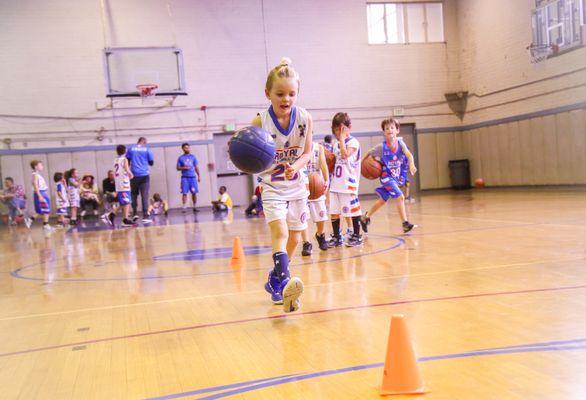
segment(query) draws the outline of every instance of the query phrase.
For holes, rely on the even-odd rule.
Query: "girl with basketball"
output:
[[[299,278],[290,276],[289,267],[289,259],[293,254],[300,240],[301,232],[307,228],[307,203],[308,193],[306,181],[302,174],[309,159],[312,145],[312,118],[306,110],[295,106],[299,89],[299,75],[291,66],[291,59],[283,58],[279,64],[269,72],[264,93],[271,103],[270,107],[256,116],[251,124],[267,131],[273,136],[276,147],[275,159],[272,166],[259,174],[265,218],[270,228],[274,267],[269,274],[265,288],[271,295],[272,301],[276,304],[282,304],[285,312],[297,311],[300,305],[299,298],[303,291],[303,283]]]
[[[325,156],[324,146],[316,142],[313,142],[309,162],[307,167],[307,171],[310,188],[310,192],[313,190],[322,194],[318,198],[308,200],[308,205],[310,213],[311,219],[316,225],[316,233],[315,237],[321,250],[325,252],[328,248],[327,241],[325,237],[325,223],[329,218],[326,205],[326,198],[325,191],[329,184],[329,174]],[[304,230],[302,234],[303,244],[302,255],[307,256],[311,255],[312,249],[312,245],[309,241],[307,230]],[[313,188],[319,184],[322,188]]]
[[[382,163],[382,172],[380,178],[381,186],[375,190],[379,198],[371,208],[361,218],[361,224],[364,231],[367,232],[371,217],[379,209],[391,198],[396,199],[396,204],[402,223],[403,232],[406,233],[412,230],[416,225],[412,224],[408,221],[405,206],[405,198],[399,187],[401,179],[401,170],[403,163],[408,162],[409,168],[413,176],[417,171],[414,162],[413,156],[404,142],[397,137],[400,130],[400,124],[398,120],[392,118],[381,121],[381,126],[385,140],[380,144],[371,149],[365,157],[363,162],[370,162],[366,160],[372,158]]]
[[[347,113],[339,112],[332,119],[332,131],[338,141],[334,146],[335,164],[330,187],[330,211],[332,223],[333,233],[328,245],[332,247],[342,246],[343,242],[340,230],[340,216],[345,218],[350,217],[352,222],[353,232],[346,240],[346,246],[351,247],[360,245],[363,241],[360,231],[360,224],[361,208],[358,196],[361,158],[360,151],[360,144],[357,139],[351,136],[351,120]]]

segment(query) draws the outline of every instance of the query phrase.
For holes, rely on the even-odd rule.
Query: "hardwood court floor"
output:
[[[272,306],[262,287],[271,263],[267,230],[262,220],[239,218],[193,223],[193,216],[173,216],[176,223],[136,229],[60,231],[46,237],[38,226],[32,230],[0,228],[0,399],[169,399],[173,398],[296,399],[377,399],[391,314],[404,313],[415,343],[424,377],[431,392],[413,399],[586,399],[586,196],[582,189],[509,190],[429,194],[410,206],[412,220],[421,226],[410,235],[403,236],[393,207],[385,208],[374,220],[363,248],[341,248],[322,253],[317,250],[311,258],[295,257],[292,269],[306,284],[302,312],[284,315],[280,307]],[[249,254],[244,266],[229,266],[229,249],[235,235],[241,236]]]

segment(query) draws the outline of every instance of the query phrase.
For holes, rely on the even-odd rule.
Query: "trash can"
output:
[[[461,160],[450,160],[449,165],[451,188],[459,190],[468,189],[471,187],[470,168],[469,159],[463,159]]]

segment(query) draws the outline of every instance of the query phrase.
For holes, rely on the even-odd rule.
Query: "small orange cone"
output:
[[[403,315],[393,315],[392,317],[386,355],[382,385],[380,395],[416,394],[421,394],[425,393],[424,383],[421,374],[405,320]]]
[[[234,239],[233,243],[233,247],[231,261],[234,262],[243,262],[245,259],[245,255],[243,247],[241,241],[240,237],[236,236]]]

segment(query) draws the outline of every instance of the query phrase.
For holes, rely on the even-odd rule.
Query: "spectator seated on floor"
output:
[[[169,209],[167,201],[163,200],[159,193],[155,193],[151,199],[150,198],[150,203],[148,211],[148,215],[159,215],[163,214],[168,217],[168,209]]]
[[[230,211],[234,205],[230,196],[227,192],[227,188],[224,186],[219,187],[219,196],[217,201],[212,201],[213,212]]]
[[[250,216],[261,215],[263,210],[261,193],[261,189],[258,185],[255,190],[255,194],[252,196],[252,200],[250,204],[246,210],[245,211],[246,216]]]
[[[23,186],[14,184],[14,180],[10,177],[6,177],[4,181],[4,189],[0,195],[0,201],[8,210],[8,224],[12,225],[16,225],[18,220],[23,219],[26,208],[26,195]],[[27,222],[27,226],[30,226],[28,217],[25,222]]]
[[[98,209],[100,205],[100,201],[97,188],[94,183],[94,177],[91,175],[84,175],[80,187],[80,199],[81,217],[86,216],[88,208],[92,208],[93,214],[98,216]]]

